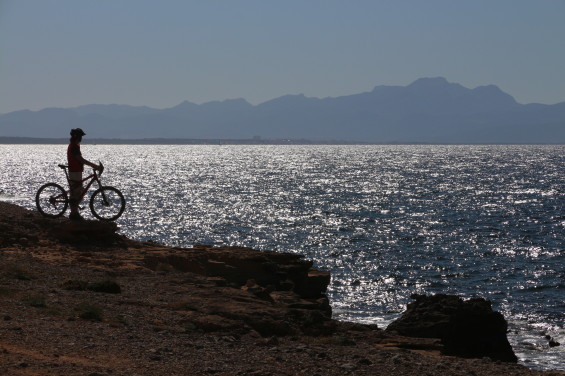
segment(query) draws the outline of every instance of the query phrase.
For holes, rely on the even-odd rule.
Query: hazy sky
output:
[[[286,94],[302,94],[315,97],[339,96],[368,91],[378,85],[406,85],[418,78],[441,76],[470,88],[493,83],[523,103],[555,103],[565,101],[565,0],[223,0],[0,0],[0,113],[24,109],[115,103],[167,108],[186,100],[197,103],[232,98],[244,98],[255,104]]]

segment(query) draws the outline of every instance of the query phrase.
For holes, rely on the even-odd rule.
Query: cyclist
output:
[[[67,151],[67,157],[69,170],[70,190],[70,198],[69,202],[70,210],[70,214],[69,218],[72,220],[81,220],[82,218],[79,213],[79,208],[82,192],[82,174],[85,164],[97,170],[101,170],[101,166],[95,164],[83,158],[80,149],[80,144],[85,133],[81,128],[75,128],[70,131],[71,139]]]

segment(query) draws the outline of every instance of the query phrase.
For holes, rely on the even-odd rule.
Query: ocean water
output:
[[[491,299],[494,309],[503,313],[509,323],[509,338],[521,363],[537,369],[565,369],[565,146],[314,146],[128,145],[86,145],[82,146],[83,156],[92,161],[102,160],[106,167],[102,182],[118,187],[125,194],[128,207],[118,222],[122,233],[139,240],[153,240],[172,245],[189,246],[198,243],[247,246],[255,248],[299,253],[314,261],[317,268],[331,271],[332,280],[328,293],[337,319],[377,324],[383,328],[403,312],[411,294],[449,293]],[[66,145],[0,145],[0,199],[34,209],[33,197],[38,187],[48,181],[65,182],[57,163],[65,163]],[[563,345],[550,348],[546,336],[552,337]]]

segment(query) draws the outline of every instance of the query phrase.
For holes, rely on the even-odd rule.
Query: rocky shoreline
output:
[[[500,340],[491,338],[492,332],[504,335],[504,322],[482,302],[475,301],[470,305],[453,297],[443,296],[441,305],[418,296],[401,320],[387,330],[375,326],[341,322],[331,319],[331,305],[324,293],[330,281],[329,273],[313,269],[311,262],[298,255],[232,247],[195,246],[191,248],[170,247],[151,242],[137,242],[118,234],[116,224],[91,221],[71,222],[66,219],[45,219],[37,213],[0,201],[0,374],[5,375],[397,375],[565,375],[564,371],[536,371],[514,363],[508,352],[503,356],[469,353],[469,340],[462,341],[466,325],[459,324],[482,315],[495,324],[478,340],[478,347],[488,347]],[[411,334],[421,332],[423,326],[436,328],[432,335]],[[444,333],[458,333],[454,338]],[[440,307],[439,313],[429,307]]]

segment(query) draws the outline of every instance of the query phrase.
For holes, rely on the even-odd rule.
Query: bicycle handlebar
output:
[[[103,164],[99,161],[99,171],[98,175],[100,176],[104,170],[104,168]],[[62,169],[67,169],[68,167],[67,165],[59,164],[58,167],[60,167]],[[97,171],[94,168],[92,169],[95,171]]]

